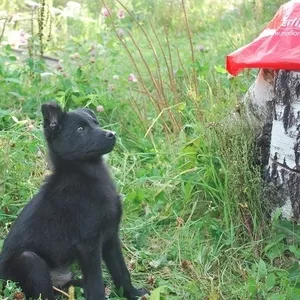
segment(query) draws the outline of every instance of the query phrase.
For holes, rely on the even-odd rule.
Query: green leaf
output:
[[[134,201],[134,200],[136,197],[136,193],[137,192],[133,191],[127,194],[125,199],[127,200],[125,201]]]
[[[286,278],[288,276],[288,272],[285,270],[276,270],[275,274],[276,274],[277,277],[282,278]]]
[[[274,294],[268,295],[270,296],[266,299],[271,300],[285,300],[286,298],[286,296],[285,295],[281,295],[277,293],[272,293]]]
[[[14,116],[10,117],[13,119],[15,123],[19,123],[19,120]]]
[[[18,98],[22,98],[23,97],[19,94],[15,92],[7,92],[7,94],[14,96]]]
[[[74,95],[71,95],[71,98],[74,104],[78,105],[78,106],[83,104],[83,103],[85,99],[85,97],[83,96],[78,97]]]
[[[258,264],[258,280],[262,279],[263,277],[267,276],[267,269],[266,264],[261,258]]]
[[[9,116],[10,115],[10,111],[8,110],[4,110],[0,109],[0,118],[5,116]]]
[[[114,15],[111,15],[105,18],[105,24],[109,26],[109,25],[113,24],[114,19],[113,16]]]
[[[280,287],[283,288],[287,288],[289,285],[289,279],[286,277],[282,277],[280,280]]]
[[[83,73],[82,70],[81,66],[80,68],[79,66],[76,71],[76,75],[79,77],[81,77]]]
[[[162,291],[165,287],[163,286],[161,286],[155,289],[156,290],[151,291],[151,296],[150,294],[149,300],[160,300],[160,295]]]
[[[223,74],[227,74],[228,73],[226,69],[219,65],[220,66],[216,66],[214,67],[217,72]]]
[[[98,44],[104,45],[102,44],[104,44],[104,40],[102,35],[99,34],[97,37]]]
[[[90,94],[86,96],[88,97],[86,98],[90,99],[85,106],[86,107],[87,107],[92,104],[92,105],[97,106],[99,103],[99,95],[97,94]]]
[[[10,55],[9,58],[11,61],[16,61],[17,60],[16,56]]]
[[[280,208],[276,208],[275,212],[273,216],[273,222],[278,220],[282,213],[282,209]]]
[[[276,282],[276,277],[274,273],[269,274],[266,278],[266,286],[268,290],[270,290],[275,286]]]
[[[277,258],[283,255],[284,251],[286,250],[286,246],[285,246],[282,244],[277,244],[275,245],[266,252],[266,255],[271,262],[276,258]]]
[[[184,71],[180,69],[179,70],[178,69],[176,73],[178,77],[180,77],[184,76]]]
[[[295,282],[299,282],[300,276],[300,271],[298,262],[295,262],[288,270],[289,276],[289,280]]]
[[[257,290],[257,287],[256,282],[254,278],[249,278],[247,281],[248,292],[252,295],[252,296],[256,294]]]
[[[185,182],[187,183],[183,183],[183,189],[185,196],[186,199],[190,198],[191,194],[193,190],[194,186],[191,182]]]
[[[10,45],[8,43],[5,48],[6,51],[12,51],[12,49]]]
[[[269,251],[270,249],[279,244],[280,244],[284,243],[282,242],[286,237],[286,235],[284,234],[278,234],[273,238],[272,239],[265,247],[264,250],[265,253]]]
[[[300,242],[300,226],[298,225],[296,225],[287,220],[282,220],[278,222],[279,223],[275,225],[276,228],[285,234],[289,236],[291,236],[299,242]]]
[[[11,82],[19,84],[23,84],[20,80],[13,78],[4,78],[3,81],[7,82]]]
[[[292,287],[290,291],[288,293],[288,299],[291,300],[296,300],[300,299],[300,289],[295,287]]]
[[[111,49],[115,47],[116,43],[117,42],[113,39],[112,39],[108,41],[106,45],[106,48]]]
[[[289,251],[294,254],[296,259],[300,259],[300,248],[295,246],[296,245],[292,245],[288,247]]]
[[[186,103],[184,102],[180,103],[177,107],[177,111],[180,112],[184,111],[186,107]]]

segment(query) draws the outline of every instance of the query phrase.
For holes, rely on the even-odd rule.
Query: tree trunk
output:
[[[270,203],[273,210],[277,207],[281,207],[283,216],[288,219],[292,219],[298,222],[300,221],[300,97],[300,73],[298,72],[279,70],[281,71],[261,70],[255,82],[243,99],[245,118],[258,135],[257,141],[257,145],[260,150],[260,162],[264,171],[263,177],[266,184],[266,198]]]

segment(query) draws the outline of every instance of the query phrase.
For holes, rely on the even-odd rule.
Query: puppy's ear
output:
[[[57,103],[53,102],[50,102],[42,104],[41,108],[43,116],[44,122],[44,129],[50,131],[54,132],[60,128],[60,123],[61,119],[64,114],[63,110],[62,109]]]
[[[93,119],[97,120],[97,118],[95,114],[91,109],[87,108],[82,108],[83,111],[90,115]]]

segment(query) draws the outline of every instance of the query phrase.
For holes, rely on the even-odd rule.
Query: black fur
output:
[[[18,282],[26,295],[35,299],[41,295],[43,299],[54,300],[52,285],[65,286],[71,283],[73,279],[69,268],[74,261],[78,262],[83,275],[83,283],[86,300],[105,300],[105,292],[101,269],[101,262],[103,258],[117,288],[123,291],[123,295],[128,299],[135,299],[147,293],[147,290],[134,288],[122,254],[118,231],[122,213],[121,200],[101,155],[111,152],[116,142],[116,133],[101,129],[93,112],[88,109],[78,109],[72,112],[65,112],[56,104],[51,102],[42,105],[42,110],[44,121],[44,134],[47,141],[50,157],[53,167],[53,171],[39,191],[25,207],[13,225],[5,240],[0,259],[0,278],[4,280],[11,280]]]

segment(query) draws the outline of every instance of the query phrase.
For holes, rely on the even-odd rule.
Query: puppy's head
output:
[[[115,132],[105,130],[100,127],[96,117],[92,110],[85,108],[81,108],[71,112],[65,112],[59,105],[54,102],[50,102],[43,104],[41,108],[44,122],[43,124],[44,132],[48,145],[50,151],[55,155],[61,158],[69,160],[88,160],[100,157],[102,155],[111,152],[115,145],[116,141],[116,136]]]

